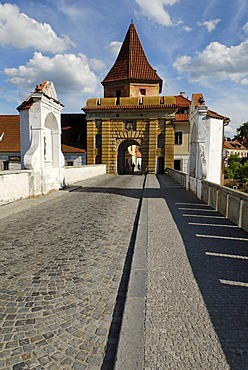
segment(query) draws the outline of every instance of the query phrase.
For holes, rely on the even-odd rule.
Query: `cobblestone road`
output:
[[[148,198],[148,230],[146,315],[145,326],[145,370],[229,370],[248,370],[248,306],[247,302],[248,284],[247,270],[248,256],[248,235],[198,199],[170,178],[163,175],[157,176],[148,175],[144,197]]]
[[[88,370],[111,369],[115,352],[120,315],[117,308],[113,322],[112,317],[126,256],[129,246],[144,178],[143,176],[104,176],[99,178],[85,181],[83,187],[73,192],[65,192],[57,197],[47,196],[47,200],[39,205],[11,215],[0,220],[1,237],[0,278],[0,368],[5,370],[36,369],[63,370],[61,369]],[[105,347],[108,343],[108,350],[105,354]]]

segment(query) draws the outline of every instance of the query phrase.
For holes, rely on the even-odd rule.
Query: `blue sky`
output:
[[[207,105],[210,109],[231,118],[231,122],[226,131],[227,135],[232,136],[240,125],[248,120],[247,92],[248,88],[248,0],[210,0],[204,1],[192,0],[64,0],[18,0],[12,3],[0,2],[0,114],[17,114],[16,107],[34,90],[35,86],[45,80],[53,81],[60,101],[65,105],[63,112],[80,112],[89,97],[100,97],[104,94],[101,82],[115,61],[118,51],[132,20],[133,20],[149,62],[164,81],[162,95],[176,95],[183,91],[190,99],[193,93],[203,93]]]

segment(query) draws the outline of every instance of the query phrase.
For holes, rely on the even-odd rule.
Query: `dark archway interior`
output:
[[[119,174],[125,174],[125,152],[129,146],[134,145],[140,146],[140,145],[136,140],[130,139],[126,139],[128,140],[124,140],[119,146],[118,151],[118,155],[117,172]]]
[[[161,174],[164,173],[164,158],[163,156],[159,156],[157,159],[157,174]]]

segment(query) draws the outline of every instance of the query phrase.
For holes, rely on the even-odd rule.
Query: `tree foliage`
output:
[[[225,177],[229,179],[238,179],[242,181],[243,181],[248,178],[248,163],[247,161],[242,164],[242,159],[237,155],[232,154],[228,159],[228,165],[226,169],[225,170]]]
[[[237,128],[237,132],[235,136],[234,135],[234,139],[238,141],[247,148],[248,148],[248,122],[246,122]]]

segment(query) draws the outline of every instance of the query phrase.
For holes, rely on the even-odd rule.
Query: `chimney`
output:
[[[186,92],[182,91],[180,93],[181,96],[185,97],[185,93]]]

